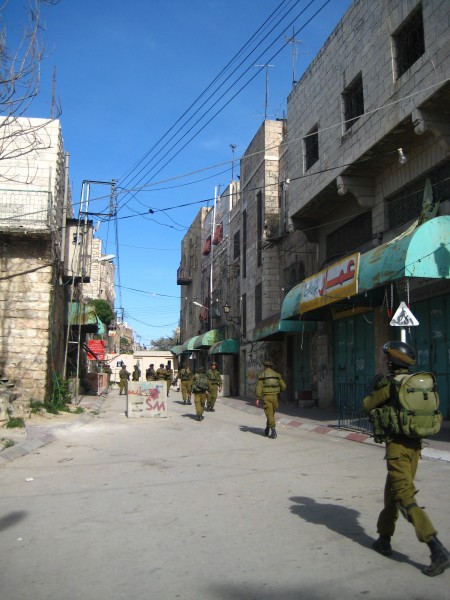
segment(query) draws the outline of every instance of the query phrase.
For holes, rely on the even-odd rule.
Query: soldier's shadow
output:
[[[239,427],[240,431],[248,433],[252,433],[264,437],[264,429],[261,429],[261,427],[251,427],[243,425]]]
[[[368,535],[358,521],[360,514],[357,510],[340,505],[331,503],[317,503],[313,498],[305,497],[291,497],[290,500],[295,503],[290,508],[292,513],[311,523],[319,525],[323,525],[342,536],[346,537],[366,548],[370,548],[370,552],[375,552],[371,547],[374,539]],[[424,566],[411,560],[408,556],[394,550],[392,556],[386,559],[409,564],[421,569]]]

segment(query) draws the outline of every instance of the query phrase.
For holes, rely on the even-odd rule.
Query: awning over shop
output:
[[[224,339],[223,331],[219,329],[213,329],[195,338],[194,349],[208,348]]]
[[[333,311],[348,306],[349,311],[358,306],[361,310],[370,309],[371,299],[365,292],[379,288],[388,283],[404,277],[430,279],[450,279],[450,216],[446,215],[429,220],[418,227],[416,223],[399,236],[388,242],[361,255],[357,253],[348,256],[333,264],[294,287],[285,297],[281,311],[281,320],[312,319],[323,319],[330,314],[329,307]]]
[[[221,341],[216,343],[211,347],[209,351],[209,355],[228,354],[239,354],[239,340],[230,338]]]
[[[310,331],[314,331],[316,327],[316,323],[297,320],[286,320],[280,319],[280,314],[276,314],[260,322],[254,329],[252,337],[252,341],[272,340],[283,339],[285,334],[290,333],[297,333]]]
[[[81,326],[84,333],[92,333],[105,334],[105,328],[103,324],[97,316],[94,306],[72,301],[68,306],[68,318],[71,326]]]
[[[302,284],[300,283],[290,290],[285,297],[281,309],[281,315],[280,313],[281,320],[292,319],[300,319],[300,300],[301,296]]]
[[[194,343],[202,337],[203,336],[193,336],[195,337],[190,338],[185,342],[181,345],[180,352],[178,353],[190,352],[194,350]]]
[[[176,356],[177,356],[183,352],[182,347],[183,349],[183,345],[176,345],[170,348],[170,352]]]
[[[441,216],[430,220],[418,227],[411,228],[391,241],[376,248],[362,255],[360,259],[359,280],[359,292],[364,292],[400,278],[407,277],[450,279],[450,216]]]

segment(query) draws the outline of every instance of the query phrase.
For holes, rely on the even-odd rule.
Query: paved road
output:
[[[399,520],[392,559],[382,557],[369,548],[375,532],[375,520],[381,505],[385,468],[382,448],[328,435],[319,435],[299,427],[280,426],[277,441],[262,437],[263,412],[246,406],[244,411],[221,401],[216,412],[197,423],[190,407],[182,406],[179,392],[170,394],[168,419],[126,419],[124,399],[113,391],[102,404],[98,415],[73,427],[60,429],[55,440],[0,466],[0,525],[2,544],[2,568],[0,572],[0,597],[4,600],[130,600],[145,598],[156,600],[296,600],[301,599],[448,600],[450,570],[433,580],[422,575],[419,568],[428,563],[428,548],[416,541],[411,525]],[[425,459],[420,466],[418,481],[420,504],[425,504],[445,543],[450,546],[450,521],[447,514],[450,491],[450,463]]]

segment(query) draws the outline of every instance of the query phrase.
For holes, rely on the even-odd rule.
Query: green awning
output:
[[[196,338],[194,344],[194,349],[208,348],[224,339],[223,330],[217,329],[213,329]]]
[[[384,244],[362,255],[360,259],[359,278],[359,293],[364,292],[400,278],[409,277],[444,279],[450,279],[450,216],[446,215],[434,218],[418,227],[414,226],[410,228],[390,242]]]
[[[210,349],[208,355],[228,354],[239,354],[239,346],[240,348],[239,340],[230,338],[229,338],[222,341],[215,343]]]
[[[197,340],[201,338],[203,336],[195,336],[191,338],[190,338],[185,342],[181,345],[181,347],[180,354],[186,352],[190,352],[194,350],[194,344]]]
[[[316,330],[316,322],[308,322],[297,320],[288,320],[280,319],[280,314],[276,314],[260,322],[255,328],[252,337],[252,342],[266,340],[280,340],[284,339],[285,334],[292,333],[308,332]]]
[[[300,283],[291,289],[286,295],[283,302],[280,315],[281,320],[292,319],[300,319],[300,304],[302,284]]]
[[[176,356],[177,356],[183,352],[183,345],[176,345],[170,348],[170,352]]]
[[[71,326],[81,327],[84,333],[92,333],[105,334],[105,328],[103,324],[97,316],[94,306],[76,302],[72,302],[68,304],[68,319]]]

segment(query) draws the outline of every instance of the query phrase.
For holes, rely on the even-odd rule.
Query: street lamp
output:
[[[115,255],[111,254],[107,254],[109,255],[104,255],[96,259],[98,263],[99,262],[103,262],[112,261],[115,257]]]
[[[226,320],[233,323],[234,324],[240,324],[241,320],[241,316],[232,316],[228,313],[230,313],[230,306],[227,301],[223,307],[223,309],[225,316]]]

